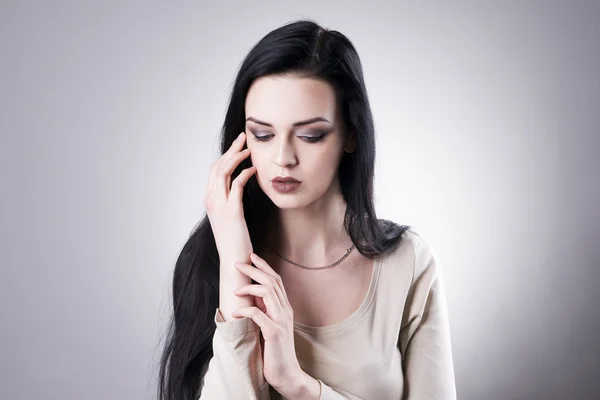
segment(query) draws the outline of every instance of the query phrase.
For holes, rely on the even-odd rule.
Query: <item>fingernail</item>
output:
[[[241,132],[238,137],[238,139],[242,138],[242,137],[244,134],[244,132]]]

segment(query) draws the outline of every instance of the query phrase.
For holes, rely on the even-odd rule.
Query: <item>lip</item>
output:
[[[300,187],[302,183],[298,181],[293,182],[291,181],[286,181],[282,182],[282,181],[273,180],[272,183],[272,187],[277,191],[281,193],[290,193],[294,192]]]
[[[289,183],[301,183],[301,182],[291,177],[286,177],[278,176],[272,180],[272,182]]]

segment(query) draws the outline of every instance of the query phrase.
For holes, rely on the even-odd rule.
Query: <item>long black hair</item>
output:
[[[324,80],[333,86],[346,132],[355,138],[355,150],[351,153],[344,152],[338,170],[342,192],[347,205],[344,220],[344,227],[359,252],[370,259],[383,257],[392,252],[401,241],[404,232],[411,227],[376,218],[373,199],[373,185],[375,157],[375,138],[374,125],[359,57],[350,40],[338,31],[325,29],[309,18],[288,23],[268,33],[250,51],[242,62],[233,86],[229,104],[221,131],[220,150],[222,155],[230,147],[238,134],[245,129],[245,99],[252,82],[259,77],[289,73]],[[208,363],[213,356],[212,339],[216,329],[214,317],[219,297],[219,256],[209,220],[206,214],[194,229],[176,261],[173,278],[173,317],[170,323],[160,364],[158,391],[158,400],[186,400],[197,399]],[[266,223],[276,207],[259,186],[254,174],[244,187],[243,208],[252,244],[255,249],[261,249],[264,241]],[[244,169],[252,165],[249,157],[241,162],[232,174],[232,180]]]

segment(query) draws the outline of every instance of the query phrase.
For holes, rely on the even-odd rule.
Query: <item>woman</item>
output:
[[[236,78],[222,131],[221,157],[213,164],[204,203],[207,215],[187,241],[176,263],[173,282],[174,314],[161,363],[159,391],[160,400],[203,399],[452,399],[456,397],[447,310],[443,282],[431,247],[409,227],[377,219],[373,203],[373,175],[375,156],[374,126],[359,58],[350,41],[337,31],[325,30],[310,19],[287,24],[267,34],[247,55]]]

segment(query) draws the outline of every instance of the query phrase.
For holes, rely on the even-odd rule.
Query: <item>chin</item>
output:
[[[306,193],[301,192],[284,194],[277,191],[272,187],[270,181],[267,188],[261,187],[261,188],[266,195],[273,203],[277,208],[282,209],[291,209],[302,208],[311,203],[306,201]]]
[[[281,209],[290,209],[301,208],[305,206],[304,202],[299,194],[283,194],[278,192],[271,188],[271,190],[266,193],[267,195],[276,206]]]

